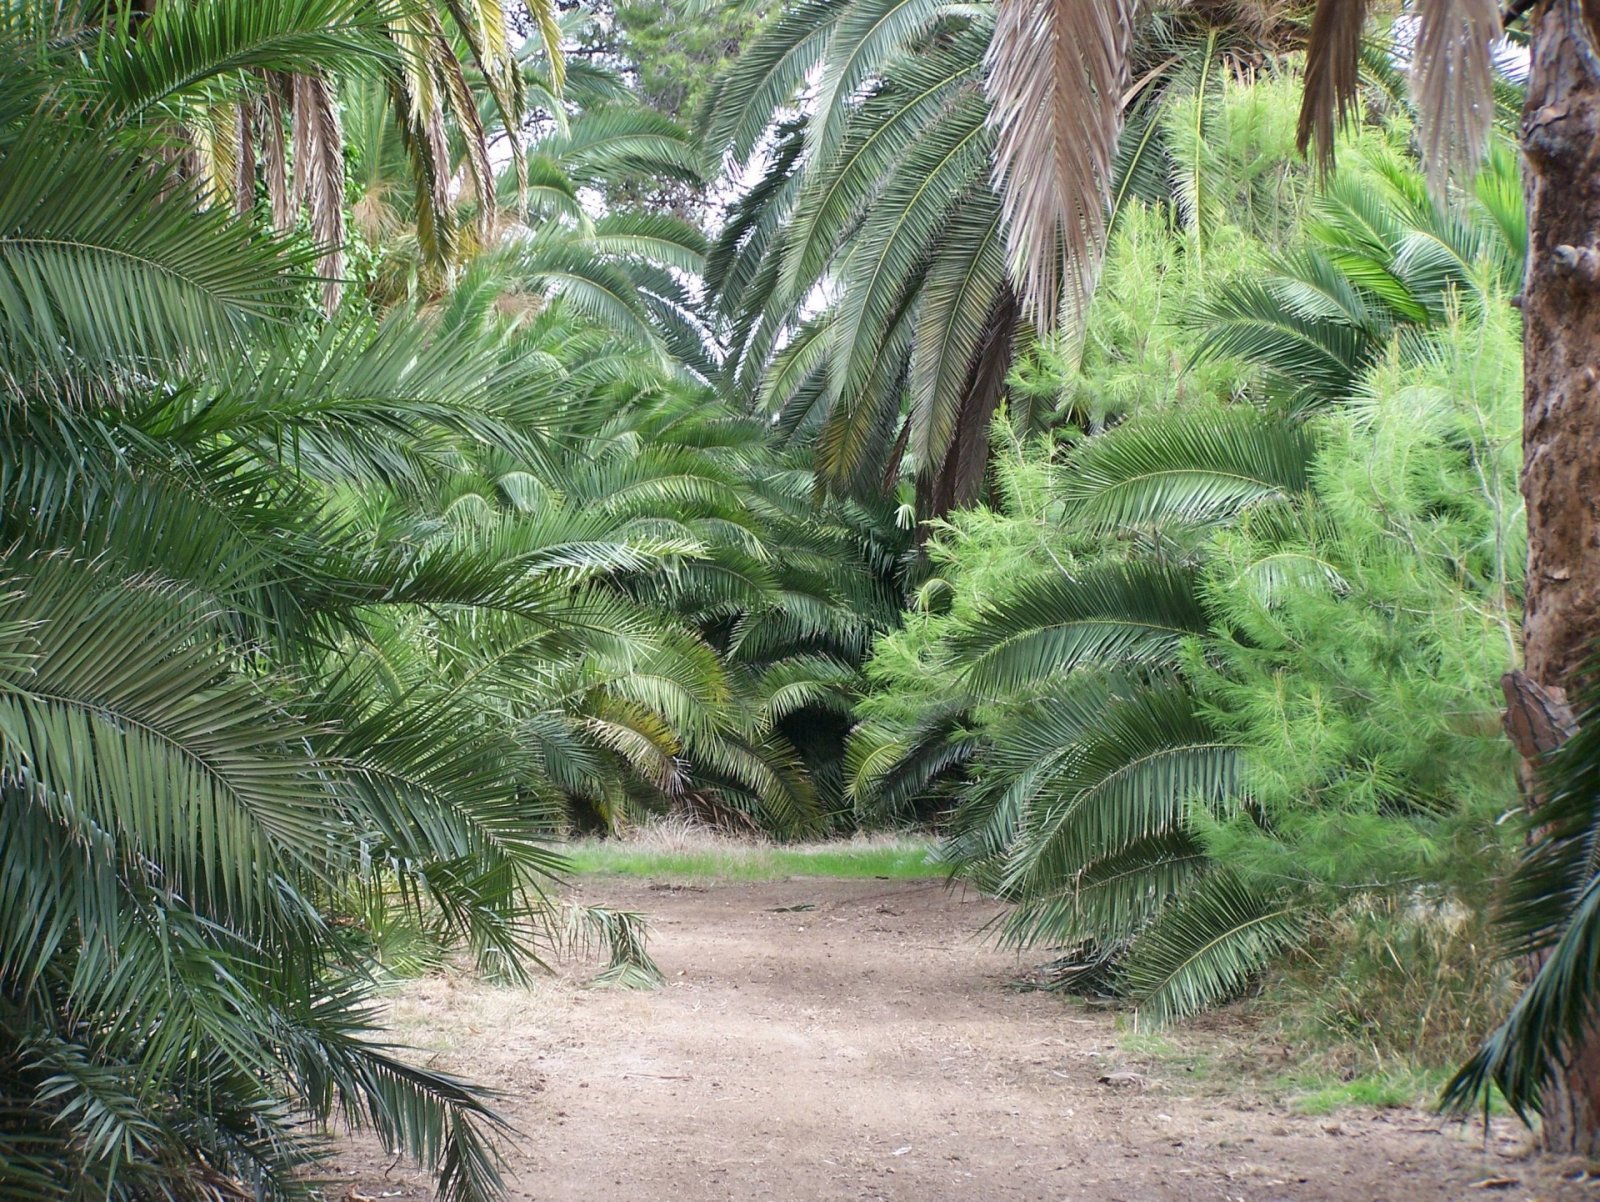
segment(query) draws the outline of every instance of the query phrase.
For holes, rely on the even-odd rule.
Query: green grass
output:
[[[1207,1049],[1174,1040],[1163,1034],[1146,1031],[1135,1031],[1127,1029],[1125,1016],[1119,1014],[1115,1019],[1118,1032],[1117,1045],[1119,1051],[1141,1061],[1154,1062],[1162,1072],[1198,1085],[1203,1082],[1215,1083],[1217,1067],[1215,1056]]]
[[[662,845],[652,840],[582,840],[570,844],[562,850],[578,875],[610,874],[683,882],[780,880],[789,877],[824,877],[850,879],[885,878],[895,880],[939,879],[945,871],[934,859],[932,843],[912,839],[839,841],[787,846],[700,838],[685,846]]]
[[[1320,1063],[1316,1049],[1306,1048],[1306,1059],[1277,1073],[1260,1071],[1260,1060],[1249,1053],[1249,1035],[1233,1032],[1223,1044],[1210,1034],[1191,1041],[1174,1032],[1127,1031],[1119,1015],[1117,1047],[1121,1053],[1153,1065],[1162,1075],[1207,1090],[1260,1092],[1298,1113],[1320,1117],[1351,1110],[1412,1108],[1432,1111],[1455,1068],[1390,1062],[1390,1067],[1357,1073]],[[1489,1106],[1493,1115],[1510,1113],[1498,1091],[1493,1092]]]
[[[1351,1107],[1368,1108],[1403,1108],[1415,1105],[1426,1105],[1438,1096],[1438,1089],[1443,1083],[1443,1077],[1437,1082],[1428,1081],[1429,1074],[1419,1072],[1365,1076],[1346,1082],[1333,1082],[1302,1092],[1304,1084],[1292,1094],[1292,1105],[1297,1112],[1315,1116],[1330,1115]]]
[[[1364,1075],[1345,1081],[1312,1075],[1297,1075],[1280,1079],[1275,1084],[1287,1097],[1295,1110],[1313,1116],[1331,1115],[1350,1108],[1377,1109],[1414,1107],[1426,1110],[1435,1105],[1452,1073],[1450,1069],[1413,1067]],[[1491,1097],[1490,1113],[1507,1114],[1503,1100],[1496,1090]]]

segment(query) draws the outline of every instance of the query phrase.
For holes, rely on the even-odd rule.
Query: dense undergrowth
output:
[[[1235,993],[1280,954],[1310,945],[1333,915],[1387,906],[1398,928],[1451,927],[1465,908],[1477,920],[1514,848],[1502,821],[1517,805],[1512,751],[1498,731],[1497,675],[1516,655],[1522,526],[1517,486],[1520,357],[1505,298],[1519,257],[1488,213],[1449,228],[1420,201],[1420,182],[1382,147],[1346,169],[1346,188],[1308,195],[1300,244],[1253,252],[1274,271],[1285,300],[1273,321],[1225,331],[1203,317],[1263,275],[1196,266],[1194,236],[1133,211],[1111,246],[1108,281],[1087,337],[1131,325],[1128,313],[1158,314],[1146,332],[1178,360],[1212,364],[1213,391],[1141,397],[1101,417],[1107,428],[1025,435],[1007,420],[995,424],[995,500],[944,519],[927,544],[930,567],[901,629],[878,640],[850,749],[852,796],[866,815],[908,819],[942,807],[954,872],[1019,903],[1003,933],[1021,946],[1076,947],[1076,987],[1127,994],[1151,1019],[1185,1013]],[[1381,272],[1407,292],[1417,318],[1397,321],[1343,395],[1307,396],[1303,374],[1279,375],[1282,359],[1305,352],[1316,317],[1295,323],[1287,300],[1318,298]],[[1186,294],[1194,271],[1215,275],[1212,297],[1159,317],[1164,293]],[[1105,367],[1084,357],[1059,392],[1094,391]],[[1426,273],[1413,260],[1418,244],[1437,249],[1450,235],[1458,249]],[[1253,363],[1261,404],[1242,406],[1230,394]],[[1361,975],[1406,975],[1366,957]],[[1224,338],[1235,352],[1229,372],[1217,371]]]

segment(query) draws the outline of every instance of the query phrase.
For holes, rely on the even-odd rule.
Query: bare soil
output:
[[[1528,1139],[1513,1122],[1462,1126],[1410,1109],[1304,1116],[1237,1083],[1191,1078],[1173,1061],[1149,1062],[1120,1050],[1117,1019],[1056,996],[1011,988],[1021,966],[977,935],[997,907],[936,883],[797,879],[774,883],[671,887],[602,879],[585,884],[584,901],[646,911],[654,922],[651,947],[669,982],[653,993],[584,989],[577,973],[525,989],[501,989],[465,978],[437,977],[408,983],[393,999],[394,1032],[431,1063],[501,1091],[501,1109],[521,1134],[506,1146],[510,1198],[546,1202],[1067,1202],[1199,1202],[1440,1202],[1447,1199],[1575,1199],[1596,1197],[1587,1184],[1528,1154]],[[357,1138],[342,1159],[338,1198],[431,1199],[426,1178]]]

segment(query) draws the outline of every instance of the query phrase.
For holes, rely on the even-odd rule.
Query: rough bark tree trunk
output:
[[[1600,0],[1544,0],[1533,10],[1530,73],[1523,127],[1530,245],[1522,304],[1525,326],[1524,462],[1522,488],[1527,504],[1529,543],[1525,627],[1525,675],[1544,704],[1562,706],[1587,655],[1600,639]],[[1546,1100],[1543,1131],[1549,1150],[1589,1157],[1600,1155],[1600,1033],[1599,1029],[1572,1056],[1562,1083]],[[1530,760],[1524,779],[1532,783]]]
[[[945,457],[930,485],[928,513],[942,517],[979,499],[990,458],[989,436],[991,421],[1005,392],[1005,380],[1012,361],[1013,344],[1022,313],[1019,297],[1009,286],[998,295],[988,316],[984,335],[971,365],[954,432]]]

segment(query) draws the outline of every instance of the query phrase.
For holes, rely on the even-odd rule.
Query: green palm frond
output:
[[[961,411],[971,386],[972,367],[990,328],[990,316],[1005,284],[1004,235],[998,201],[985,191],[962,208],[942,233],[940,254],[921,288],[909,375],[911,446],[919,464],[943,464],[956,434]]]
[[[705,236],[694,225],[668,214],[653,214],[619,211],[610,213],[596,221],[589,242],[601,254],[627,259],[638,259],[673,268],[689,274],[698,274],[703,267],[706,250]]]
[[[1131,932],[1085,925],[1093,911],[1079,911],[1074,924],[1061,931],[1050,928],[1046,919],[1061,915],[1054,901],[1093,868],[1116,860],[1132,848],[1164,842],[1185,834],[1190,806],[1214,809],[1229,804],[1241,789],[1237,748],[1198,711],[1187,689],[1169,682],[1118,693],[1081,689],[1071,706],[1042,715],[1030,730],[1008,739],[993,760],[998,772],[1030,776],[999,890],[1020,903],[1005,929],[1010,936],[1068,942],[1090,937],[1106,944]],[[1146,914],[1154,911],[1162,898],[1153,876]]]
[[[695,761],[695,783],[720,786],[719,794],[723,805],[758,819],[760,827],[786,837],[814,836],[822,827],[824,816],[815,786],[796,751],[779,735],[771,733],[756,739],[731,732],[721,732],[709,738],[695,740],[690,749]]]
[[[1059,494],[1074,519],[1098,530],[1226,521],[1262,502],[1291,500],[1308,489],[1308,470],[1316,442],[1310,430],[1242,408],[1221,411],[1203,410],[1171,415],[1152,422],[1129,422],[1081,445],[1061,472]]]
[[[1140,1020],[1159,1023],[1188,1015],[1237,994],[1280,953],[1299,939],[1305,928],[1304,904],[1294,897],[1258,892],[1220,868],[1170,906],[1138,938],[1121,970],[1121,983],[1138,1008]]]
[[[807,131],[808,152],[816,162],[823,164],[830,162],[843,138],[850,116],[850,103],[856,93],[888,63],[925,37],[946,13],[945,0],[851,0],[833,25],[823,59],[823,69],[815,102],[818,118]]]
[[[1189,571],[1146,563],[1092,569],[1076,576],[1053,574],[1022,584],[1005,600],[992,605],[950,641],[969,686],[982,692],[1009,692],[1082,665],[1161,664],[1171,661],[1183,639],[1206,629],[1207,619],[1196,594],[1195,578]]]
[[[556,231],[519,246],[515,257],[517,274],[527,287],[536,291],[549,290],[577,312],[648,347],[655,345],[658,337],[651,324],[649,313],[626,270],[604,256],[596,246]]]
[[[703,168],[700,151],[692,136],[666,116],[636,105],[592,109],[571,122],[567,130],[540,141],[540,151],[556,162],[579,184],[594,183],[619,176],[638,174],[693,183],[701,179]]]
[[[386,36],[386,18],[382,8],[357,0],[275,0],[271,3],[230,0],[209,3],[177,1],[158,4],[132,28],[133,9],[125,9],[117,27],[102,30],[89,63],[90,74],[69,83],[92,100],[97,119],[119,123],[137,122],[168,102],[201,93],[210,81],[226,80],[239,87],[246,73],[264,69],[281,72],[314,72],[332,68],[355,74],[374,73],[399,65],[399,50]]]
[[[821,163],[808,161],[804,188],[800,196],[784,264],[783,287],[789,295],[816,278],[847,234],[870,206],[894,163],[911,149],[948,106],[959,89],[977,78],[982,50],[982,38],[976,30],[959,34],[952,43],[894,61],[891,76],[852,114],[839,151]]]
[[[762,698],[761,725],[766,727],[792,714],[808,710],[831,711],[845,717],[851,714],[850,693],[860,677],[854,667],[835,658],[819,655],[800,655],[781,660],[771,665],[762,673],[758,688]]]
[[[804,323],[789,343],[774,358],[769,369],[762,376],[761,392],[758,401],[761,408],[772,413],[783,415],[783,428],[787,433],[805,423],[804,418],[794,412],[795,402],[803,397],[820,404],[832,335],[829,329],[830,313]]]
[[[540,153],[528,157],[524,179],[519,181],[511,172],[502,173],[497,186],[500,207],[521,213],[524,220],[532,224],[543,218],[560,218],[580,225],[587,217],[579,195],[578,186],[567,172],[550,156]]]
[[[919,270],[943,231],[954,206],[975,186],[982,188],[988,145],[985,109],[975,96],[957,102],[900,162],[855,242],[843,267],[843,297],[833,327],[834,348],[829,383],[831,392],[854,405],[885,358],[883,347]],[[854,447],[847,447],[830,470],[841,479],[853,472],[860,456]]]
[[[788,9],[749,46],[743,49],[729,74],[718,83],[715,97],[708,109],[706,144],[712,155],[743,161],[751,155],[777,113],[790,104],[811,70],[821,60],[834,29],[848,8],[832,0],[804,0]]]
[[[1051,890],[1030,894],[1026,903],[1013,910],[999,930],[1001,938],[1020,947],[1065,946],[1087,941],[1099,948],[1118,949],[1175,898],[1187,892],[1211,868],[1211,859],[1186,831],[1172,830],[1138,840],[1090,863]]]
[[[728,208],[723,225],[706,259],[705,281],[708,295],[718,308],[745,323],[757,321],[767,298],[778,283],[777,266],[773,252],[788,237],[784,225],[798,197],[803,180],[801,169],[806,121],[802,116],[777,127],[768,163],[755,183]],[[768,290],[752,296],[751,289],[765,266],[770,266],[771,274]],[[734,343],[741,341],[741,334],[735,331]]]
[[[1579,721],[1576,732],[1543,764],[1543,778],[1549,790],[1548,800],[1526,819],[1531,839],[1512,876],[1496,920],[1505,956],[1537,958],[1538,969],[1507,1017],[1446,1086],[1441,1104],[1460,1112],[1487,1101],[1491,1088],[1498,1088],[1514,1111],[1525,1119],[1539,1112],[1549,1089],[1567,1064],[1568,1053],[1592,1030],[1596,978],[1600,971],[1600,754],[1600,724],[1592,707]]]
[[[3,621],[9,644],[1,653],[7,666],[0,720],[7,779],[57,824],[112,840],[123,855],[158,865],[173,887],[214,913],[256,916],[276,910],[269,885],[272,875],[322,872],[338,813],[304,747],[308,726],[283,713],[245,677],[229,672],[212,631],[176,591],[151,581],[134,588],[97,589],[89,565],[47,559],[9,581]],[[34,953],[50,958],[58,944],[47,940]]]
[[[300,288],[305,259],[217,210],[198,212],[194,194],[169,170],[153,170],[142,153],[102,145],[41,118],[7,138],[0,148],[0,343],[4,369],[16,380],[42,370],[54,373],[119,366],[131,368],[195,356],[228,357],[253,323],[282,316]]]
[[[1378,348],[1371,330],[1314,314],[1309,315],[1291,307],[1283,290],[1271,280],[1236,280],[1198,307],[1193,318],[1195,326],[1206,331],[1196,353],[1197,360],[1232,356],[1263,365],[1279,388],[1293,397],[1332,398],[1347,395]]]

